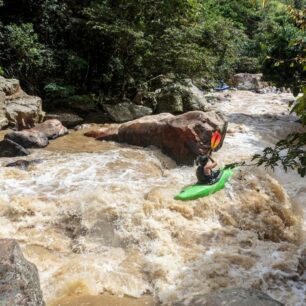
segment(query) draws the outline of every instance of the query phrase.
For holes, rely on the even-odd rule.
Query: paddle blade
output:
[[[211,150],[213,150],[217,148],[221,141],[222,137],[221,133],[218,130],[214,132],[211,139]]]
[[[226,121],[225,123],[221,131],[221,133],[220,131],[222,137],[220,142],[218,146],[214,151],[216,152],[217,151],[222,147],[227,131],[228,124]]]

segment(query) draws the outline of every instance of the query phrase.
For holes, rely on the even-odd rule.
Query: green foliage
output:
[[[291,7],[290,13],[295,24],[295,30],[292,29],[293,25],[290,25],[291,40],[286,40],[280,51],[276,49],[270,51],[274,54],[276,50],[278,58],[269,56],[269,63],[273,64],[270,72],[272,76],[274,71],[274,78],[281,84],[289,85],[296,95],[301,94],[297,100],[291,111],[296,113],[299,117],[302,124],[306,126],[306,38],[305,34],[306,26],[306,9],[302,10],[297,10]],[[262,155],[258,154],[252,158],[258,160],[259,165],[263,164],[267,167],[271,167],[272,169],[280,163],[287,172],[288,168],[296,170],[303,178],[306,174],[306,151],[305,147],[306,141],[306,133],[294,133],[288,135],[285,139],[278,142],[274,148],[269,147],[264,150]]]
[[[50,83],[67,84],[75,87],[79,94],[93,92],[107,96],[126,96],[132,99],[139,85],[161,74],[173,73],[178,78],[204,78],[208,84],[222,79],[227,80],[236,72],[260,72],[263,61],[266,72],[274,76],[274,61],[266,59],[268,55],[272,58],[278,58],[280,51],[295,54],[295,45],[288,51],[287,42],[298,37],[295,26],[283,4],[303,5],[304,0],[263,1],[241,0],[171,0],[167,1],[155,0],[34,0],[21,1],[17,7],[13,0],[5,0],[0,8],[0,17],[3,23],[0,29],[0,65],[5,68],[6,75],[20,78],[24,86],[37,91],[42,95],[51,93],[43,91],[44,86]]]
[[[55,68],[55,64],[53,60],[53,55],[51,50],[42,44],[38,42],[38,36],[35,32],[32,24],[27,23],[19,25],[9,25],[2,27],[1,44],[2,49],[1,60],[2,65],[5,67],[6,74],[25,80],[29,83],[36,82],[44,73],[48,73]]]
[[[274,148],[269,147],[265,148],[262,155],[254,155],[253,160],[258,160],[258,165],[264,164],[266,168],[269,167],[273,169],[277,166],[281,165],[287,173],[287,169],[291,169],[296,170],[303,178],[306,174],[306,152],[304,148],[306,141],[306,133],[295,133],[287,136],[287,138],[278,142]]]
[[[54,83],[48,83],[44,88],[45,91],[48,98],[66,98],[74,94],[75,93],[75,89],[73,86],[65,85]]]

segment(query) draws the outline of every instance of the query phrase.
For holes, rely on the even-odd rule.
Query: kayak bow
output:
[[[177,195],[175,197],[176,200],[183,200],[181,201],[194,200],[203,197],[208,196],[224,188],[226,183],[230,178],[233,174],[235,168],[237,168],[237,164],[236,164],[232,166],[226,166],[220,170],[219,178],[214,184],[208,185],[196,184],[189,186],[186,187]]]

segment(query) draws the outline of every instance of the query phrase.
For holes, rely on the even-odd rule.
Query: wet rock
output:
[[[106,104],[105,103],[104,108],[105,110],[113,121],[118,123],[125,122],[148,115],[152,114],[152,109],[144,106],[138,105],[136,105],[130,102],[125,102],[114,105]]]
[[[260,291],[255,289],[233,288],[228,288],[219,291],[207,294],[202,295],[198,295],[192,298],[192,300],[190,301],[176,303],[172,306],[236,306],[283,306],[285,305],[273,299],[266,294]]]
[[[66,135],[68,132],[67,128],[58,120],[56,119],[50,119],[38,125],[31,129],[33,131],[38,131],[44,133],[47,137],[49,139],[55,139],[62,136]]]
[[[258,91],[268,86],[268,84],[267,83],[262,81],[262,74],[239,73],[239,74],[234,75],[233,80],[232,80],[235,87],[240,90],[251,90]]]
[[[85,133],[83,134],[88,137],[93,137],[98,139],[99,140],[112,140],[112,139],[116,140],[118,135],[118,131],[121,125],[119,124],[109,124],[97,130],[93,130]]]
[[[15,240],[5,239],[0,239],[0,276],[1,274],[0,283],[0,305],[37,306],[45,305],[43,299],[42,292],[40,288],[40,284],[38,272],[36,266],[25,259],[18,244]]]
[[[19,144],[20,145],[25,148],[42,148],[47,146],[49,142],[47,137],[44,133],[33,130],[35,131],[28,129],[30,130],[25,130],[17,132],[11,132],[5,135],[5,139],[7,139]]]
[[[18,168],[22,170],[28,170],[29,166],[33,164],[39,163],[42,161],[40,160],[29,160],[31,161],[23,160],[17,160],[17,161],[10,163],[6,164],[5,167],[14,167]]]
[[[72,112],[68,111],[58,111],[60,112],[52,113],[48,113],[45,117],[46,120],[55,119],[59,120],[65,127],[70,128],[74,127],[82,123],[84,120],[83,118]]]
[[[201,149],[207,152],[210,146],[210,141],[212,133],[216,128],[222,128],[224,121],[221,116],[214,112],[209,112],[193,111],[176,116],[166,113],[156,115],[148,116],[119,125],[90,132],[84,134],[87,136],[95,137],[99,140],[111,140],[130,144],[145,147],[153,145],[159,148],[166,154],[180,164],[192,164]]]
[[[22,156],[26,156],[30,154],[30,152],[20,145],[8,139],[6,139],[0,142],[0,157],[9,157]]]
[[[20,130],[24,128],[29,128],[42,121],[44,114],[42,110],[42,102],[39,97],[31,96],[22,91],[18,80],[12,79],[6,79],[0,76],[0,128],[5,126],[8,124],[15,127]]]
[[[33,128],[17,132],[11,132],[5,135],[5,139],[11,140],[17,143],[26,148],[42,148],[47,146],[49,142],[48,140],[57,138],[64,135],[68,133],[67,128],[62,125],[61,122],[56,119],[50,119],[38,125]]]

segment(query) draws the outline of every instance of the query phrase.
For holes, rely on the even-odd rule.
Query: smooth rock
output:
[[[3,139],[5,140],[0,141],[0,157],[9,157],[22,156],[26,156],[30,154],[31,153],[20,145],[8,139]]]
[[[207,294],[201,295],[196,295],[190,300],[183,302],[174,303],[173,306],[283,306],[285,305],[273,299],[266,294],[260,291],[255,289],[233,288],[228,288],[219,291]]]
[[[30,130],[35,131],[36,131],[44,133],[47,137],[49,139],[54,139],[62,136],[67,134],[68,132],[67,128],[58,120],[56,119],[51,119],[37,125],[33,128]]]
[[[175,160],[178,164],[193,164],[194,159],[197,157],[202,149],[206,153],[210,147],[210,141],[212,133],[217,128],[222,129],[224,122],[222,116],[214,112],[209,112],[193,111],[177,116],[167,113],[143,117],[120,125],[114,125],[110,127],[106,127],[97,131],[92,131],[85,134],[87,136],[95,137],[99,140],[110,140],[145,147],[153,145],[159,148],[166,154]]]
[[[29,129],[29,130],[18,131],[14,132],[9,132],[9,133],[5,135],[5,139],[7,139],[19,144],[20,145],[25,148],[42,148],[47,146],[49,142],[47,137],[44,133],[34,130]]]
[[[15,306],[41,306],[45,305],[40,285],[39,277],[37,269],[35,265],[25,259],[18,244],[15,240],[5,239],[0,239],[0,305]]]
[[[11,132],[5,135],[5,139],[11,140],[17,143],[26,148],[42,148],[47,146],[49,142],[48,140],[57,138],[64,135],[68,133],[67,128],[62,125],[61,122],[56,119],[51,119],[37,125],[33,128],[21,131]]]

